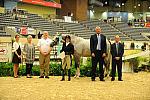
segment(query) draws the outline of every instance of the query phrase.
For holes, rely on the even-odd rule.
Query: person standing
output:
[[[118,76],[118,81],[123,81],[122,78],[122,57],[124,53],[124,45],[118,41],[120,41],[120,38],[117,34],[115,37],[115,44],[114,42],[111,46],[112,61],[112,76],[111,81],[114,81],[115,79],[116,70],[116,66],[117,66]]]
[[[21,57],[22,59],[21,50],[21,43],[19,41],[19,37],[20,39],[19,35],[16,35],[15,38],[15,42],[13,44],[13,52],[12,50],[13,54],[12,62],[14,65],[13,69],[14,71],[14,78],[18,78],[18,75],[19,63],[21,63]]]
[[[27,43],[25,43],[24,48],[25,58],[26,66],[26,70],[27,78],[33,78],[31,76],[32,66],[33,68],[33,63],[35,59],[35,46],[32,42],[32,36],[30,35],[28,35],[27,39]]]
[[[62,61],[62,77],[61,81],[64,81],[65,79],[65,69],[69,70],[68,71],[68,81],[72,80],[71,79],[71,64],[72,60],[71,55],[75,54],[74,53],[74,47],[72,43],[71,42],[71,37],[68,35],[66,35],[65,39],[65,43],[64,41],[63,46],[61,52],[65,52],[65,56],[63,60]]]
[[[38,78],[44,78],[44,74],[45,76],[45,78],[49,78],[49,67],[50,57],[50,53],[52,49],[50,46],[50,45],[52,42],[51,38],[50,40],[49,37],[48,32],[46,31],[43,32],[43,37],[38,41],[38,45],[37,45],[40,52],[39,56],[40,70],[40,77]],[[44,73],[45,71],[45,75]]]
[[[90,48],[92,59],[92,65],[91,80],[94,81],[95,81],[96,73],[96,68],[99,61],[99,69],[100,77],[99,75],[100,81],[105,81],[104,78],[104,71],[103,66],[104,62],[104,58],[106,55],[106,47],[107,49],[106,41],[106,37],[102,34],[101,33],[101,28],[97,26],[95,29],[96,33],[97,34],[91,35],[90,40]]]

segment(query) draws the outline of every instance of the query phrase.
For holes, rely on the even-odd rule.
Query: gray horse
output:
[[[74,52],[74,56],[73,54],[75,61],[76,72],[75,77],[77,77],[77,79],[80,75],[80,58],[83,57],[91,57],[90,46],[90,40],[88,39],[84,39],[80,37],[74,36],[76,35],[66,34],[61,34],[62,38],[62,40],[56,39],[63,42],[65,40],[63,40],[66,35],[70,35],[71,37],[71,41],[74,46],[75,51]],[[106,53],[107,55],[104,60],[105,61],[105,65],[104,63],[105,67],[104,68],[105,72],[105,76],[107,76],[109,74],[110,68],[111,55],[110,52],[110,42],[107,40],[106,39],[107,45],[107,53]]]

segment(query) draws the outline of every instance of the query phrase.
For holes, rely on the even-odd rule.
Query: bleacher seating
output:
[[[123,41],[128,41],[132,40],[132,39],[121,32],[109,24],[101,21],[99,20],[93,20],[91,21],[83,21],[79,23],[84,24],[82,25],[86,26],[94,32],[95,31],[95,27],[98,26],[100,26],[102,29],[102,34],[103,34],[108,38],[112,40],[113,40],[115,35],[119,35]]]
[[[31,26],[36,29],[38,29],[42,31],[47,31],[51,34],[53,34],[57,32],[66,32],[68,31],[64,29],[56,24],[53,23],[53,22],[43,18],[42,17],[37,15],[38,14],[32,14],[28,13],[27,16],[27,23]]]
[[[123,23],[118,23],[112,24],[112,25],[125,34],[132,38],[133,40],[138,41],[147,41],[147,39],[140,33],[149,33],[150,32],[150,28],[134,28],[127,25],[129,24],[125,23],[121,22]]]
[[[72,33],[76,35],[77,36],[87,39],[89,39],[92,34],[95,34],[95,28],[96,26],[100,26],[102,29],[102,34],[107,35],[105,36],[111,40],[114,40],[114,36],[117,35],[119,35],[120,36],[122,41],[129,41],[133,40],[140,41],[144,41],[147,39],[140,33],[146,33],[150,32],[150,29],[148,28],[133,28],[129,27],[127,23],[118,23],[112,24],[104,22],[100,20],[82,21],[83,22],[70,23],[61,21],[54,21],[43,18],[40,16],[36,14],[27,13],[23,16],[27,16],[26,17],[15,19],[13,15],[14,14],[2,14],[1,12],[0,17],[0,26],[9,26],[20,27],[25,25],[35,29],[38,30],[43,31],[47,31],[52,35],[58,32],[63,33]]]
[[[60,26],[61,26],[67,30],[71,33],[75,34],[77,36],[87,39],[89,39],[91,34],[94,34],[94,32],[93,32],[89,29],[83,25],[79,23],[75,23],[61,22],[55,22]]]
[[[0,37],[11,37],[11,35],[2,30],[0,30]]]

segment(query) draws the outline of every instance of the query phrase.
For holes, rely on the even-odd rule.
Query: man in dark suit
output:
[[[100,81],[105,81],[104,78],[104,69],[103,71],[104,58],[106,55],[106,47],[107,49],[106,42],[106,37],[102,34],[101,33],[101,28],[97,26],[95,29],[96,33],[97,34],[91,35],[90,42],[90,47],[92,59],[92,70],[91,75],[92,75],[91,77],[92,81],[95,81],[96,73],[96,69],[98,61],[99,63],[99,67],[100,77],[99,75]]]
[[[123,81],[122,78],[122,57],[124,53],[124,45],[119,42],[120,41],[120,37],[118,35],[116,36],[115,37],[115,44],[114,42],[111,46],[112,61],[112,76],[111,81],[114,81],[115,79],[116,70],[116,66],[117,66],[118,76],[118,81]]]

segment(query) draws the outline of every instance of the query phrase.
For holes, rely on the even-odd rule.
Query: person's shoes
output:
[[[65,81],[65,78],[63,78],[59,81]]]
[[[118,79],[118,81],[124,81],[122,79]]]
[[[27,78],[33,78],[31,76],[27,76]]]
[[[100,79],[100,81],[106,81],[104,79]]]
[[[40,76],[39,78],[44,78],[44,76]]]
[[[20,78],[18,76],[14,76],[14,78]]]
[[[49,76],[45,76],[45,78],[49,79]]]
[[[93,79],[90,80],[95,81],[94,77]]]
[[[114,81],[115,79],[116,78],[111,78],[111,81]]]
[[[71,78],[69,76],[68,81],[71,81]]]

